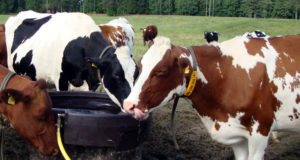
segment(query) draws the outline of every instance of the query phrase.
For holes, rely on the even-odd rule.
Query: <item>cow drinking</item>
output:
[[[236,160],[259,160],[263,159],[271,132],[278,130],[300,131],[300,85],[299,81],[300,75],[300,57],[299,53],[300,49],[300,35],[291,35],[287,36],[262,38],[250,38],[246,36],[241,36],[219,43],[215,43],[191,47],[195,54],[195,59],[191,54],[193,53],[185,47],[176,46],[172,44],[169,38],[163,37],[158,37],[154,39],[154,43],[145,54],[140,63],[142,68],[141,73],[130,94],[124,101],[124,107],[127,112],[132,114],[137,119],[146,119],[153,108],[164,105],[176,96],[182,96],[188,100],[198,113],[203,123],[213,139],[221,143],[232,146]],[[190,94],[185,94],[190,85],[193,80],[196,80],[195,89],[189,90]]]
[[[46,89],[46,81],[42,79],[34,82],[24,77],[18,75],[14,75],[9,79],[7,84],[4,89],[0,91],[0,111],[3,118],[9,121],[11,125],[24,140],[31,145],[36,148],[38,148],[39,152],[45,155],[56,155],[58,152],[58,145],[56,139],[56,132],[53,115],[51,111],[52,103],[49,95]],[[0,79],[2,84],[5,77],[9,72],[9,70],[1,65],[0,66]]]
[[[19,74],[28,76],[33,80],[40,78],[45,78],[49,84],[54,84],[57,90],[80,90],[84,91],[95,90],[99,85],[101,79],[105,90],[113,101],[121,106],[124,100],[128,95],[138,74],[137,66],[131,56],[130,49],[126,46],[115,48],[110,46],[103,36],[100,30],[91,17],[82,13],[64,13],[48,14],[38,13],[31,11],[24,11],[14,17],[10,17],[5,24],[5,29],[8,57],[8,65],[9,69],[14,71]]]

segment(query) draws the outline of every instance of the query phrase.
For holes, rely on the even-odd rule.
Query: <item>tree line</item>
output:
[[[23,10],[34,10],[40,12],[61,12],[65,11],[70,12],[101,13],[105,13],[112,16],[127,14],[149,14],[172,15],[188,15],[211,16],[247,17],[260,18],[290,18],[299,19],[298,9],[300,6],[300,0],[0,0],[0,13],[4,14],[9,13],[16,13]]]

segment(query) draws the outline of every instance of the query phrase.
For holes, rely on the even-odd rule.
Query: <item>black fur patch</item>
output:
[[[213,41],[219,42],[218,41],[218,34],[219,36],[218,32],[206,32],[205,31],[204,36],[208,43],[212,42]]]
[[[13,58],[13,67],[16,73],[20,75],[25,75],[29,76],[32,80],[36,81],[36,70],[34,65],[32,64],[31,63],[33,54],[32,52],[34,51],[30,50],[26,55],[26,56],[21,59],[20,63],[18,62],[16,62],[17,56],[17,52]]]
[[[51,16],[49,16],[39,19],[32,18],[28,19],[25,19],[19,27],[15,30],[14,34],[14,38],[11,50],[11,53],[15,52],[14,51],[20,44],[25,42],[25,41],[31,37],[38,31],[40,27],[51,19]]]
[[[90,63],[87,62],[87,57],[98,57],[103,49],[108,46],[108,42],[104,38],[100,32],[94,32],[88,37],[79,37],[69,42],[64,51],[62,63],[62,71],[60,75],[59,84],[59,90],[67,90],[69,81],[73,85],[79,87],[85,79],[87,81],[90,90],[95,90],[99,85],[100,81],[97,74],[93,68],[92,70]]]
[[[125,78],[125,74],[123,69],[115,53],[116,49],[114,48],[109,48],[103,55],[101,59],[99,59],[99,56],[105,47],[109,45],[100,32],[94,32],[88,37],[80,37],[69,42],[64,51],[63,59],[62,64],[62,71],[60,75],[59,84],[59,90],[67,90],[69,82],[75,86],[80,85],[85,79],[89,85],[89,90],[95,90],[98,86],[100,81],[98,77],[97,70],[96,68],[92,67],[92,63],[94,63],[100,71],[104,86],[109,90],[109,92],[115,96],[122,105],[124,100],[128,96],[131,90],[130,86]],[[136,71],[134,77],[136,78],[138,74],[138,71]]]

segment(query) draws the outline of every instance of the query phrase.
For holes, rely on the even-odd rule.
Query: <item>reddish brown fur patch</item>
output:
[[[258,54],[262,57],[264,57],[264,56],[261,50],[262,50],[262,46],[263,47],[267,48],[265,41],[266,42],[264,39],[260,38],[250,38],[249,42],[246,43],[245,41],[245,47],[246,47],[249,54],[255,56],[257,54]]]
[[[125,46],[125,42],[124,41],[125,39],[129,40],[129,37],[127,37],[125,31],[124,33],[122,27],[119,27],[119,25],[116,29],[114,26],[106,25],[99,25],[99,27],[104,37],[109,43],[111,45],[113,45],[113,43],[116,43],[116,47]]]
[[[6,67],[8,67],[7,64],[7,52],[6,47],[5,32],[5,26],[4,24],[0,24],[0,64]]]
[[[299,104],[300,100],[300,95],[298,94],[297,93],[296,103]]]
[[[300,113],[298,112],[296,108],[294,108],[293,111],[295,119],[299,119],[299,117]]]
[[[245,114],[240,119],[242,125],[244,125],[251,134],[254,120],[259,122],[259,126],[258,131],[264,135],[267,135],[273,122],[274,112],[279,105],[270,88],[273,84],[269,84],[269,80],[266,74],[266,69],[264,64],[260,63],[250,71],[250,80],[246,71],[238,66],[236,67],[232,66],[232,59],[228,57],[222,57],[218,48],[205,46],[195,47],[194,50],[197,55],[198,64],[209,84],[206,85],[199,81],[194,93],[196,93],[191,96],[193,103],[197,105],[195,107],[200,115],[210,117],[214,120],[225,122],[229,119],[228,115],[235,117],[238,112]],[[222,79],[220,74],[217,70],[216,62],[218,62],[224,77]],[[259,87],[262,82],[264,84],[262,88]],[[270,99],[267,102],[266,99]]]
[[[216,130],[218,131],[220,129],[220,125],[221,124],[217,123],[215,125]]]
[[[281,66],[276,68],[275,76],[278,77],[284,77],[286,73],[288,73],[292,76],[295,77],[297,72],[300,73],[300,63],[296,63],[296,62],[300,62],[300,58],[299,54],[300,48],[299,41],[300,43],[300,35],[292,35],[294,36],[289,36],[277,37],[269,38],[270,43],[279,54],[279,57],[276,64],[277,66]],[[300,81],[295,79],[295,81],[293,85],[294,86],[300,85]],[[285,56],[288,55],[289,57]],[[285,47],[288,46],[290,47]]]

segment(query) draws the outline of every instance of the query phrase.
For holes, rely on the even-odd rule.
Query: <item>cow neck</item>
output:
[[[115,48],[113,46],[109,45],[105,47],[102,51],[99,56],[99,59],[103,58],[103,57],[105,54],[110,48]],[[97,69],[98,74],[97,72],[98,76],[98,77],[101,81],[101,73],[100,68],[97,67],[93,62],[92,67],[95,67],[99,69]]]
[[[109,45],[105,47],[102,51],[99,56],[99,59],[101,59],[106,52],[106,50],[107,52],[109,48],[115,48],[113,46]]]
[[[194,51],[191,47],[187,47],[187,48],[190,53],[192,57],[193,64],[192,68],[193,66],[193,71],[190,78],[187,89],[186,90],[184,93],[184,96],[188,97],[189,96],[192,94],[196,85],[197,77],[197,68],[198,64],[196,59]],[[186,71],[189,72],[189,71],[190,70]]]
[[[9,71],[4,78],[0,86],[0,90],[4,90],[6,87],[7,86],[8,82],[11,78],[12,77],[16,74],[16,73]]]
[[[185,92],[184,91],[184,96],[186,97],[190,96],[193,92],[196,85],[197,77],[197,68],[198,64],[196,59],[194,51],[191,47],[187,47],[187,48],[190,53],[192,57],[193,64],[192,69],[193,67],[193,71],[190,78],[188,86]],[[175,97],[172,109],[171,119],[171,123],[172,139],[176,149],[179,150],[179,146],[176,139],[175,132],[174,121],[175,113],[179,98],[181,97],[176,95],[175,96]],[[189,70],[188,71],[189,73]]]

